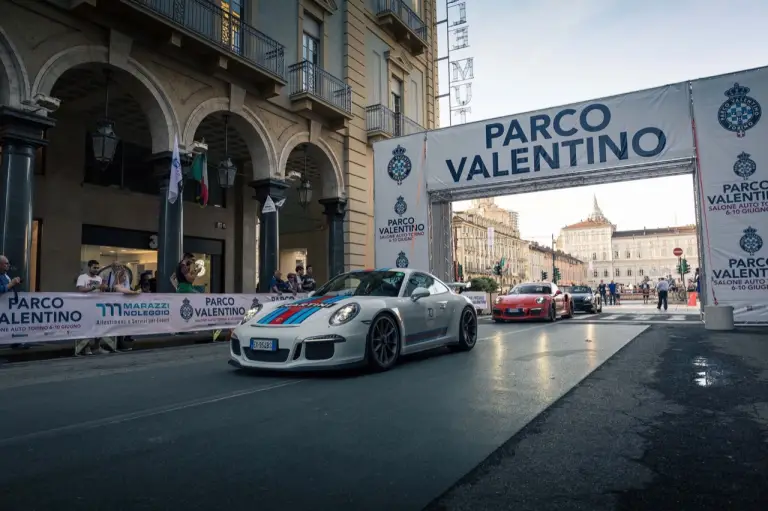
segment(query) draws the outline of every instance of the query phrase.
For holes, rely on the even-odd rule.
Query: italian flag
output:
[[[208,198],[208,183],[207,158],[205,153],[200,153],[195,156],[192,163],[192,177],[197,183],[196,187],[195,198],[196,202],[203,207],[207,206]]]

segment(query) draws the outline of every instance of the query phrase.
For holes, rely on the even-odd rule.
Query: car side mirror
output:
[[[428,289],[421,287],[419,287],[414,290],[411,295],[411,299],[415,302],[420,299],[430,296],[430,293]]]

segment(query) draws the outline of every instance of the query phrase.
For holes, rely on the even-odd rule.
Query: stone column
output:
[[[319,199],[319,203],[324,206],[324,213],[327,217],[329,229],[328,240],[328,254],[329,280],[334,277],[344,272],[344,219],[346,211],[347,200],[340,198]]]
[[[29,289],[29,271],[31,264],[32,224],[35,157],[37,148],[47,145],[44,135],[44,131],[56,125],[54,120],[43,116],[5,106],[0,106],[0,143],[2,147],[2,161],[0,165],[0,253],[6,256],[11,264],[10,277],[21,277],[23,281],[17,291],[35,291]]]
[[[175,203],[171,204],[168,200],[168,189],[170,178],[172,152],[164,152],[153,155],[151,162],[154,168],[154,175],[159,183],[159,203],[158,254],[157,291],[161,293],[170,293],[176,292],[169,278],[175,273],[177,265],[183,254],[183,192],[184,180],[179,192],[179,196]]]
[[[278,213],[260,213],[259,250],[259,285],[257,291],[261,293],[269,293],[269,284],[274,272],[279,268],[279,238]],[[277,202],[284,198],[288,184],[283,181],[269,178],[248,183],[255,191],[254,197],[260,204],[259,211],[261,212],[268,196],[272,198],[273,202]]]

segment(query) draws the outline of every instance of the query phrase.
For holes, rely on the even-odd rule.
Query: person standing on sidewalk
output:
[[[77,291],[84,293],[90,293],[106,291],[107,287],[99,273],[100,269],[100,265],[99,261],[93,260],[89,260],[87,264],[87,270],[78,277],[76,285]],[[101,338],[97,337],[93,339],[81,339],[75,341],[75,357],[82,354],[89,355],[93,355],[91,344],[93,343],[95,348],[97,348],[99,353],[108,353],[117,351],[116,346],[113,340],[107,337]],[[109,351],[102,348],[102,343],[108,347]]]
[[[6,256],[0,254],[0,294],[8,292],[21,283],[21,278],[17,277],[11,278],[7,275],[10,265],[9,261]]]
[[[598,287],[598,291],[601,297],[601,302],[603,305],[607,305],[606,296],[606,286],[603,280],[601,280],[599,285]]]
[[[669,283],[666,279],[660,278],[658,283],[656,287],[657,288],[658,300],[657,308],[660,312],[663,302],[664,311],[667,311],[668,307],[668,301]]]
[[[610,305],[615,305],[616,289],[616,285],[614,281],[612,280],[608,286],[609,296],[609,301]]]

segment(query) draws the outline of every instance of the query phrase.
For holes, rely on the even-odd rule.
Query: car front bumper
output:
[[[548,309],[546,304],[538,304],[534,307],[513,307],[501,304],[500,305],[494,306],[492,315],[493,319],[507,321],[514,321],[537,320],[548,318]]]
[[[296,329],[283,327],[284,328],[254,328],[233,332],[230,342],[230,364],[243,368],[296,371],[323,369],[327,370],[365,363],[367,328],[341,328],[337,331],[319,332],[297,335]],[[273,351],[251,349],[251,341],[253,339],[273,339],[277,341],[277,349]]]

